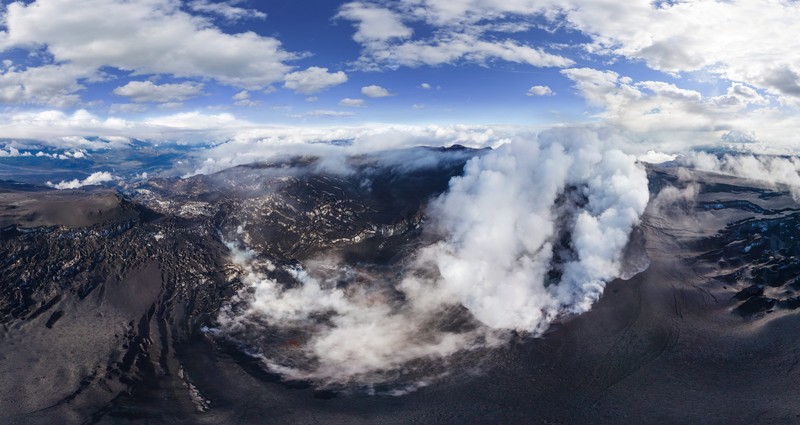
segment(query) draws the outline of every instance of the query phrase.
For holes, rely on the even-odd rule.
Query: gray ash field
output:
[[[447,190],[451,178],[462,174],[466,161],[484,151],[426,148],[436,167],[405,167],[368,155],[349,159],[350,174],[328,173],[312,156],[236,167],[209,176],[151,180],[120,189],[57,191],[5,181],[0,187],[0,386],[0,422],[9,424],[228,423],[252,424],[275,423],[527,423],[797,423],[800,419],[800,343],[798,339],[800,296],[800,209],[789,193],[741,179],[694,171],[692,183],[676,176],[677,168],[648,166],[651,200],[624,253],[630,279],[611,281],[590,312],[560,318],[541,337],[506,330],[500,343],[481,345],[447,355],[412,358],[402,367],[333,379],[302,363],[318,361],[300,350],[314,329],[252,324],[225,328],[224,315],[239,314],[248,293],[247,273],[231,252],[246,251],[263,265],[263,276],[288,287],[303,285],[297,267],[335,255],[340,266],[329,279],[345,291],[362,291],[380,277],[390,281],[411,255],[436,236],[424,230],[430,201]],[[440,333],[467,334],[480,326],[465,308],[453,308],[428,325]],[[403,293],[378,293],[402,304]],[[334,319],[314,316],[316,327]]]

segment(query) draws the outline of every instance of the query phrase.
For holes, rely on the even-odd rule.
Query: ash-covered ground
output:
[[[800,208],[789,193],[742,179],[669,167],[648,166],[649,204],[633,229],[618,262],[621,279],[612,280],[588,313],[535,317],[547,332],[523,332],[485,323],[506,323],[508,317],[459,294],[444,278],[433,292],[408,285],[435,280],[420,263],[419,253],[436,246],[447,226],[431,227],[434,211],[447,211],[440,195],[460,189],[451,179],[464,173],[468,159],[486,156],[486,151],[423,148],[415,153],[350,157],[347,172],[333,171],[318,158],[304,157],[238,167],[207,176],[150,180],[120,189],[57,191],[5,181],[0,188],[0,386],[0,422],[12,424],[116,423],[399,423],[796,423],[800,418],[796,395],[800,389],[800,344],[794,334],[800,323],[797,272],[800,268]],[[553,256],[541,272],[548,295],[573,272],[565,264],[580,264],[581,240],[570,232],[594,201],[580,180],[566,179],[565,189],[553,194]],[[553,301],[584,300],[576,296],[558,295]],[[420,151],[430,162],[414,163]],[[451,292],[456,303],[439,300]]]

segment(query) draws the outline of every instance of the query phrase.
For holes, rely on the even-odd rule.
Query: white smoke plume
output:
[[[538,336],[559,316],[586,312],[601,295],[606,283],[621,275],[621,258],[630,233],[644,211],[649,198],[647,175],[632,156],[602,147],[603,143],[580,134],[568,141],[554,141],[564,137],[543,137],[537,142],[515,142],[468,161],[463,176],[452,179],[449,190],[434,201],[427,211],[426,231],[435,241],[415,252],[400,274],[352,268],[335,258],[320,258],[289,270],[299,284],[290,288],[266,276],[275,266],[235,248],[234,261],[240,266],[246,287],[219,317],[221,332],[235,340],[243,340],[274,371],[292,379],[310,379],[320,385],[351,383],[375,384],[413,376],[420,365],[458,353],[502,343],[514,331]],[[259,349],[252,336],[266,340],[286,341],[270,349]],[[335,284],[343,279],[353,283],[341,288]],[[274,330],[272,334],[262,331],[266,326]]]
[[[687,214],[694,207],[696,199],[700,191],[700,185],[694,182],[689,182],[683,187],[667,186],[661,189],[655,197],[650,203],[649,207],[656,211],[657,216],[673,216],[677,213]]]
[[[735,154],[725,154],[721,156],[703,152],[691,152],[681,158],[681,163],[696,170],[720,173],[762,182],[774,187],[785,186],[790,192],[795,200],[800,201],[800,158],[796,157],[782,156]]]

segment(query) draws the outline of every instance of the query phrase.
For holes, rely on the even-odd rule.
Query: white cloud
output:
[[[522,22],[532,17],[545,16],[555,25],[578,30],[589,36],[592,41],[584,46],[588,52],[608,56],[621,56],[645,61],[651,68],[671,73],[706,72],[734,82],[739,82],[780,95],[788,102],[800,100],[800,39],[794,36],[800,29],[800,9],[794,1],[774,0],[741,0],[723,1],[709,0],[656,2],[649,0],[634,0],[623,2],[604,0],[588,2],[579,0],[511,0],[505,1],[451,0],[418,0],[410,10],[435,26],[456,26],[475,25],[480,21],[503,21]]]
[[[105,136],[101,138],[95,138],[89,139],[85,137],[77,136],[65,136],[49,140],[50,146],[66,150],[63,154],[70,158],[69,150],[75,153],[80,152],[89,155],[85,153],[90,150],[107,150],[114,149],[125,148],[130,147],[131,139],[123,137],[111,136]],[[40,156],[43,152],[39,152],[36,156]],[[73,157],[76,155],[70,155]]]
[[[800,64],[800,42],[794,35],[800,28],[800,10],[794,2],[775,0],[760,0],[663,2],[657,5],[647,0],[637,0],[623,4],[600,2],[586,4],[570,1],[558,2],[567,7],[565,15],[572,26],[594,37],[592,49],[644,60],[652,68],[669,72],[687,72],[703,70],[730,80],[744,83],[789,97],[800,97]]]
[[[260,125],[241,119],[230,113],[211,114],[199,111],[153,116],[137,119],[125,119],[111,116],[103,118],[81,109],[71,114],[55,110],[33,112],[0,113],[0,134],[9,139],[36,141],[33,145],[13,145],[20,150],[41,145],[74,150],[80,149],[91,150],[129,147],[131,139],[193,143],[214,143],[218,146],[208,149],[208,154],[216,159],[222,168],[271,158],[275,154],[286,153],[289,148],[299,147],[297,152],[305,153],[304,146],[319,149],[325,145],[318,142],[333,140],[354,140],[352,146],[336,148],[338,152],[353,154],[416,146],[447,146],[458,144],[475,148],[498,147],[515,139],[529,139],[535,137],[536,132],[529,128],[516,126],[453,125],[416,126],[391,124],[311,126],[301,125]],[[300,114],[294,114],[293,118],[335,117],[349,118],[353,112],[319,109]]]
[[[551,96],[555,94],[551,89],[547,86],[536,85],[531,87],[526,94],[528,96]]]
[[[33,139],[58,147],[65,146],[98,149],[126,145],[129,138],[158,141],[167,140],[173,141],[210,143],[227,140],[238,132],[253,128],[252,123],[238,119],[230,113],[210,114],[195,111],[151,117],[140,120],[130,120],[112,116],[102,118],[85,110],[79,110],[71,114],[55,110],[33,112],[19,112],[0,114],[0,133],[9,138],[26,139]],[[106,141],[93,141],[85,139],[84,136],[97,136]]]
[[[341,100],[340,100],[339,104],[343,106],[357,107],[361,107],[365,104],[365,100],[363,99],[345,98]]]
[[[426,90],[429,90],[433,87],[428,83],[421,83],[419,87]]]
[[[678,156],[674,154],[668,154],[663,152],[659,152],[652,150],[650,150],[644,154],[637,157],[637,160],[641,162],[653,164],[659,164],[667,162],[674,161]]]
[[[114,104],[110,105],[109,110],[109,114],[113,114],[124,113],[122,114],[131,113],[139,113],[144,112],[148,110],[148,106],[141,104],[128,103],[124,104]]]
[[[125,85],[118,87],[113,90],[113,94],[130,98],[133,102],[152,102],[157,103],[180,102],[201,95],[203,92],[204,85],[200,83],[185,82],[174,84],[163,84],[159,85],[155,84],[151,81],[131,81]]]
[[[4,116],[3,122],[4,132],[13,134],[20,131],[23,135],[14,135],[10,137],[26,138],[24,130],[27,128],[38,128],[42,130],[51,130],[51,134],[61,137],[70,135],[63,133],[68,133],[77,129],[87,129],[89,134],[93,130],[101,127],[123,129],[127,127],[123,121],[109,120],[105,121],[85,110],[81,109],[70,115],[60,111],[55,110],[51,110],[36,112],[22,112]]]
[[[431,125],[426,127],[384,124],[380,125],[345,127],[311,127],[307,126],[289,127],[250,128],[238,131],[225,142],[205,151],[206,155],[213,159],[213,163],[201,165],[194,173],[209,173],[233,166],[268,160],[279,154],[316,155],[328,158],[342,158],[346,155],[357,155],[362,153],[383,151],[416,146],[449,146],[455,144],[476,148],[490,147],[495,148],[508,143],[513,139],[529,139],[535,137],[535,133],[523,128],[499,126],[455,125],[441,126]],[[319,143],[332,140],[353,140],[350,146],[340,147]],[[307,118],[298,114],[295,118]]]
[[[260,102],[252,100],[250,92],[246,91],[241,91],[235,94],[232,98],[235,102],[234,103],[236,106],[251,107],[259,105]]]
[[[563,69],[562,74],[573,81],[579,93],[592,105],[602,109],[596,116],[608,123],[642,135],[652,142],[670,142],[672,152],[687,146],[724,142],[752,142],[750,148],[765,152],[762,142],[775,148],[793,149],[796,131],[800,131],[800,118],[797,114],[797,108],[787,107],[779,108],[769,103],[769,99],[752,88],[739,83],[732,83],[724,94],[716,96],[704,96],[697,91],[680,88],[671,83],[656,81],[645,81],[637,82],[613,72],[584,68]],[[733,136],[748,134],[748,140]]]
[[[190,130],[194,131],[203,130],[211,130],[235,128],[241,125],[249,125],[238,120],[233,114],[225,113],[211,115],[198,112],[184,112],[175,114],[151,118],[142,123],[143,125],[159,127],[170,129]]]
[[[378,98],[392,96],[392,93],[387,89],[377,85],[372,85],[368,86],[362,87],[361,92],[364,95],[373,98]]]
[[[484,64],[496,60],[528,64],[539,67],[563,67],[572,65],[573,61],[564,57],[548,53],[538,47],[527,45],[511,39],[485,35],[489,32],[512,33],[520,30],[520,26],[507,23],[500,25],[474,25],[479,19],[469,25],[454,25],[446,20],[430,19],[436,12],[438,3],[418,1],[376,4],[365,2],[351,2],[342,6],[338,17],[354,21],[357,29],[353,39],[362,44],[362,51],[356,66],[365,69],[395,68],[401,66],[413,67],[452,64],[463,61]],[[431,36],[413,39],[413,31],[402,21],[415,22],[425,21],[436,29]],[[445,9],[462,6],[480,8],[480,4],[471,5],[471,1],[449,1],[441,4]],[[482,17],[489,20],[499,16],[487,14]]]
[[[109,172],[95,172],[83,180],[75,179],[71,181],[62,181],[55,184],[49,181],[45,184],[50,187],[60,190],[71,189],[75,189],[86,186],[99,185],[106,182],[110,182],[118,179]]]
[[[13,146],[8,146],[0,148],[0,158],[23,157],[32,156],[32,152],[21,151]]]
[[[366,44],[356,65],[367,70],[385,68],[433,66],[463,62],[486,64],[497,59],[514,63],[526,64],[537,67],[566,67],[575,63],[570,59],[548,53],[539,48],[528,46],[512,39],[498,40],[484,40],[472,34],[457,32],[440,35],[431,39],[421,40],[413,40],[391,44]]]
[[[407,38],[412,35],[413,30],[402,23],[398,14],[386,8],[381,7],[359,2],[352,2],[342,6],[336,17],[354,21],[357,29],[353,37],[354,40],[361,43],[378,42],[382,42],[396,38]]]
[[[303,71],[298,71],[287,74],[284,79],[284,87],[291,89],[304,94],[312,94],[346,82],[348,80],[347,76],[344,72],[340,71],[333,73],[328,72],[328,68],[314,67],[310,67]]]
[[[357,40],[362,43],[362,56],[357,64],[365,68],[451,64],[460,61],[484,63],[496,59],[540,66],[570,67],[573,61],[502,36],[531,28],[531,22],[543,17],[551,26],[580,31],[591,39],[582,46],[588,53],[614,59],[619,56],[643,61],[651,68],[669,73],[701,72],[762,90],[780,97],[783,103],[799,104],[800,100],[800,39],[794,35],[800,30],[800,10],[794,0],[668,1],[634,0],[624,2],[609,0],[588,1],[576,0],[409,0],[395,3],[361,1],[343,6],[342,10],[359,10],[377,8],[387,11],[395,22],[425,23],[433,29],[432,35],[415,38],[411,35],[375,42],[357,32]],[[386,17],[350,16],[340,13],[341,17],[355,21],[358,29],[373,21],[377,27]]]
[[[167,102],[165,103],[159,104],[158,107],[159,109],[168,110],[173,110],[181,108],[184,104],[181,102]]]
[[[71,106],[79,102],[80,98],[76,93],[85,88],[77,82],[79,78],[84,78],[94,75],[94,71],[68,64],[47,65],[19,70],[15,67],[10,67],[4,71],[0,71],[0,102],[16,104],[32,103],[37,104],[45,104],[56,107],[62,108]]]
[[[349,117],[355,115],[351,112],[338,111],[332,110],[319,109],[317,110],[313,110],[297,114],[289,115],[293,118],[330,118],[345,117]]]
[[[515,14],[524,15],[531,15],[539,12],[549,5],[553,5],[554,1],[542,0],[487,0],[416,0],[408,3],[415,5],[410,12],[429,24],[437,26],[457,26],[474,25],[481,21],[492,21]]]
[[[246,91],[241,91],[235,94],[232,98],[235,100],[249,100],[250,98],[250,94],[249,92],[245,90]]]
[[[5,31],[0,32],[0,52],[13,48],[41,50],[52,57],[53,63],[19,69],[13,67],[0,74],[0,97],[4,102],[27,103],[44,103],[60,107],[71,105],[79,100],[77,94],[83,87],[81,83],[105,78],[101,69],[108,67],[138,75],[166,74],[178,77],[197,77],[215,80],[223,84],[247,88],[262,88],[281,80],[290,67],[284,63],[298,56],[283,50],[278,40],[248,32],[233,34],[224,33],[207,20],[181,11],[179,2],[169,0],[145,0],[133,2],[120,0],[90,0],[75,2],[52,0],[39,0],[29,3],[15,2],[8,5],[3,16]]]
[[[192,11],[217,15],[228,21],[234,22],[245,19],[264,19],[268,16],[259,10],[242,8],[234,5],[239,1],[232,1],[214,2],[207,0],[192,0],[186,4]]]
[[[319,98],[315,96],[310,96],[305,99],[308,102],[315,102],[319,101]]]
[[[63,153],[47,153],[43,151],[37,152],[35,156],[38,157],[44,157],[61,160],[79,159],[83,159],[92,156],[84,149],[70,151],[68,150],[63,151]],[[85,139],[80,142],[84,142],[84,146],[90,146],[96,144],[91,141]],[[61,141],[67,142],[69,139]]]

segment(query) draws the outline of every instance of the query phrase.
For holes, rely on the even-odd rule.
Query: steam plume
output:
[[[336,383],[378,383],[394,380],[427,363],[464,351],[501,343],[511,330],[540,336],[559,315],[586,312],[601,295],[606,283],[621,275],[622,252],[649,199],[647,175],[634,158],[617,150],[604,150],[601,143],[588,143],[584,136],[566,138],[551,134],[537,142],[515,142],[467,162],[463,176],[452,179],[449,190],[436,199],[428,209],[427,230],[436,240],[416,252],[399,273],[352,268],[336,258],[320,258],[289,270],[300,284],[290,288],[265,276],[274,266],[240,250],[234,257],[248,286],[220,316],[220,332],[249,346],[271,369],[290,378],[311,379],[322,385]],[[359,283],[340,288],[334,283],[347,278]],[[277,346],[270,338],[291,341]]]

